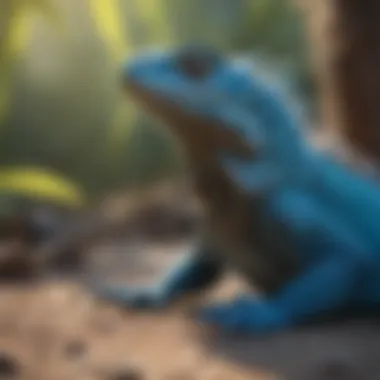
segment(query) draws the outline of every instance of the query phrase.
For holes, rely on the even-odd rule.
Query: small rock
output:
[[[104,377],[105,380],[143,380],[144,378],[142,371],[136,368],[130,367],[128,368],[124,368],[108,372]]]
[[[19,252],[11,252],[8,257],[2,257],[0,260],[0,278],[2,282],[19,282],[32,280],[36,278],[38,268],[34,264],[33,257],[27,255],[31,253],[29,251],[28,253],[26,248],[25,251]]]
[[[20,370],[20,366],[17,360],[13,358],[7,354],[3,353],[0,353],[0,376],[1,378],[6,377],[10,378],[13,377],[18,377]]]
[[[87,348],[86,344],[82,341],[79,341],[75,340],[77,341],[72,341],[67,344],[65,348],[65,352],[67,356],[71,359],[76,359],[82,357],[85,353]]]

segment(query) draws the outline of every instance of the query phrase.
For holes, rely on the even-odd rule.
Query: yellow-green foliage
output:
[[[119,0],[87,0],[90,13],[97,28],[99,34],[103,39],[109,56],[112,61],[115,71],[118,70],[118,66],[132,53],[132,44],[128,37],[128,32],[124,25],[121,13],[120,4]],[[114,106],[113,120],[111,122],[109,137],[110,144],[116,152],[121,148],[117,142],[122,141],[127,129],[126,125],[133,125],[136,116],[133,108],[126,105],[123,98],[120,95]],[[115,159],[119,158],[118,154]]]
[[[27,44],[30,33],[30,20],[35,12],[42,13],[55,23],[59,25],[61,21],[52,0],[2,0],[0,3],[0,120],[3,118],[9,104],[10,98],[10,81],[12,65]]]
[[[22,167],[8,168],[0,170],[0,194],[4,193],[9,194],[19,195],[20,197],[43,200],[69,207],[79,207],[84,205],[85,201],[85,195],[83,191],[80,187],[69,180],[64,178],[60,175],[50,170],[38,168]]]
[[[145,45],[176,45],[195,40],[210,42],[227,51],[254,49],[265,52],[279,60],[290,61],[297,70],[303,56],[299,29],[294,15],[285,5],[285,1],[245,0],[0,0],[0,164],[4,167],[8,165],[24,165],[30,162],[35,166],[49,166],[81,184],[92,195],[99,196],[112,189],[148,182],[162,176],[178,175],[182,167],[172,140],[136,108],[122,90],[119,75],[120,63]],[[55,33],[53,26],[62,23],[65,33]]]

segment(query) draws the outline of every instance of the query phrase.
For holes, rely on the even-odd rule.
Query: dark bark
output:
[[[311,2],[307,8],[307,14],[312,37],[310,52],[319,55],[315,58],[322,64],[318,67],[323,93],[321,102],[328,111],[330,117],[327,121],[331,128],[336,129],[354,147],[368,157],[380,161],[380,44],[380,2],[376,0],[322,0],[317,2]],[[323,20],[317,17],[323,13]]]

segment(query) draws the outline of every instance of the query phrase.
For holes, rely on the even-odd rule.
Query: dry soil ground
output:
[[[380,373],[378,344],[380,335],[373,325],[357,324],[348,328],[342,325],[284,334],[280,336],[258,339],[217,335],[204,327],[195,325],[185,314],[183,309],[193,301],[188,300],[172,309],[158,313],[139,313],[123,310],[115,306],[97,301],[75,281],[51,279],[39,284],[0,287],[0,379],[9,378],[35,380],[79,380],[102,379],[106,380],[141,379],[199,380],[280,379],[298,380],[349,379],[380,379]],[[149,257],[142,253],[137,261],[135,253],[128,256],[125,247],[99,248],[91,267],[94,273],[97,266],[105,268],[102,251],[107,251],[108,272],[115,271],[115,264],[129,274],[124,274],[130,281],[145,277],[153,278],[150,272],[157,273],[175,259],[177,246],[148,248],[151,252],[149,261],[142,258]],[[233,292],[236,282],[230,280],[211,297],[228,296],[227,290]],[[120,265],[121,256],[126,257],[127,262]],[[113,280],[117,277],[113,272]]]

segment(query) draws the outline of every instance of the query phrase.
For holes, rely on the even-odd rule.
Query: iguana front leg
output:
[[[229,304],[212,305],[200,311],[200,320],[215,324],[225,329],[241,331],[247,333],[264,333],[295,325],[312,316],[346,307],[352,302],[360,300],[360,287],[367,279],[373,266],[372,251],[342,220],[336,218],[311,198],[302,196],[293,190],[278,197],[272,205],[275,211],[273,215],[277,222],[286,223],[293,234],[295,240],[300,248],[300,260],[304,268],[303,272],[284,286],[282,290],[266,299],[261,300],[250,296],[238,299]]]
[[[211,285],[217,280],[222,272],[221,265],[214,258],[213,248],[205,241],[203,241],[194,251],[188,254],[166,275],[162,281],[155,285],[147,287],[134,287],[130,286],[110,287],[104,287],[95,284],[91,286],[93,292],[100,298],[112,301],[136,308],[152,308],[163,307],[167,305],[175,299],[186,293],[199,290]]]
[[[309,317],[328,311],[335,310],[347,305],[353,295],[361,280],[365,279],[366,266],[359,256],[355,259],[345,259],[342,255],[338,255],[311,268],[286,286],[276,295],[266,300],[259,300],[250,296],[242,297],[229,304],[212,305],[202,310],[200,314],[200,321],[214,324],[226,330],[257,334],[269,332],[296,325]]]

